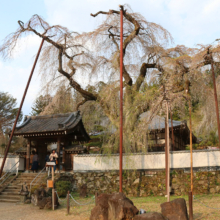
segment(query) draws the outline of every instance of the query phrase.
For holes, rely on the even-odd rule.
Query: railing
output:
[[[5,172],[5,173],[0,179],[1,183],[0,181],[0,185],[1,185],[10,177],[12,173],[16,172],[16,177],[18,174],[18,165],[15,172],[15,169],[13,169],[19,162],[18,160],[9,170]]]
[[[35,186],[33,185],[37,185],[36,184],[42,177],[42,175],[39,179],[38,176],[47,168],[45,166],[36,176],[32,181],[30,184],[30,192],[31,194],[31,189],[32,185]],[[34,183],[32,183],[36,180],[36,179],[38,180]],[[37,179],[37,178],[38,178],[38,179]]]

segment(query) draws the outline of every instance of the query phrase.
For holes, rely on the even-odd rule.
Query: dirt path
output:
[[[26,205],[20,205],[8,203],[0,203],[0,220],[70,220],[68,219],[75,220],[88,220],[90,215],[90,207],[86,207],[84,211],[82,208],[72,208],[70,215],[66,215],[66,209],[61,207],[57,210],[53,211],[49,210],[39,210],[39,207],[36,207],[30,204]]]
[[[94,206],[94,203],[89,205],[83,206],[74,206],[74,204],[71,204],[70,215],[66,215],[66,209],[63,204],[60,208],[54,211],[50,210],[40,210],[39,207],[34,206],[31,204],[22,205],[6,203],[0,203],[0,220],[71,220],[89,220],[91,210]],[[194,213],[194,219],[199,220],[220,220],[220,195],[218,194],[216,195],[207,195],[195,196],[199,200],[195,200],[193,205]],[[160,204],[167,201],[165,197],[157,197],[151,196],[153,197],[134,197],[130,198],[138,209],[142,208],[148,212],[150,211],[154,211],[161,212]],[[86,198],[88,199],[82,199],[78,201],[84,203],[85,203],[91,200],[91,198]],[[188,206],[188,200],[187,196],[183,196],[186,200]],[[172,200],[178,197],[176,196],[172,196],[171,199]]]

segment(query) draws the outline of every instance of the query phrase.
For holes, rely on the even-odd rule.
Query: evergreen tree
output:
[[[0,134],[3,134],[3,131],[5,131],[5,129],[10,128],[13,124],[17,115],[18,109],[16,106],[17,105],[16,98],[13,97],[9,94],[5,92],[0,92]],[[18,122],[20,122],[22,118],[22,114],[21,112]]]
[[[45,107],[51,102],[52,98],[50,95],[39,95],[41,96],[37,97],[33,105],[33,107],[31,107],[32,109],[31,115],[35,116],[40,114],[40,113],[44,111]]]

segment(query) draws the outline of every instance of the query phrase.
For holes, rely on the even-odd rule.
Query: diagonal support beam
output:
[[[12,132],[11,132],[9,141],[6,149],[5,152],[1,167],[0,172],[0,177],[1,177],[5,163],[7,157],[11,144],[11,143],[16,126],[17,123],[19,118],[24,101],[30,84],[35,68],[36,65],[42,48],[44,42],[44,38],[43,38],[40,45],[37,55],[35,59],[35,61],[32,68],[28,81],[24,92],[23,97],[21,101],[19,109],[13,126]]]

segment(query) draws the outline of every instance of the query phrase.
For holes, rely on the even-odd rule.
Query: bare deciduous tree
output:
[[[108,12],[100,11],[90,16],[96,17],[100,15],[106,16],[106,18],[93,32],[80,34],[70,31],[66,28],[59,25],[51,26],[39,16],[35,15],[25,24],[18,20],[19,27],[17,31],[6,38],[4,43],[0,48],[0,52],[3,58],[9,58],[12,54],[19,39],[28,34],[35,34],[46,41],[40,61],[41,67],[41,72],[47,84],[52,82],[68,84],[80,94],[82,98],[78,104],[77,109],[82,105],[88,101],[96,101],[115,127],[119,129],[119,77],[120,55],[119,47],[120,45],[120,11],[114,10],[109,10]],[[202,57],[202,52],[196,49],[179,46],[172,48],[168,48],[172,40],[171,34],[161,26],[152,22],[148,22],[141,14],[132,12],[128,5],[123,6],[124,26],[124,39],[123,43],[124,61],[123,67],[124,101],[124,127],[126,147],[128,151],[135,151],[137,141],[135,136],[136,132],[135,129],[139,123],[139,116],[150,108],[156,113],[164,98],[166,88],[166,94],[173,102],[172,106],[179,105],[180,99],[184,96],[185,88],[185,82],[190,81],[191,85],[195,84],[198,79],[198,68],[208,64],[206,60]],[[156,91],[154,90],[142,90],[145,83],[149,84],[151,80],[155,80],[160,88]],[[118,131],[109,141],[110,144],[117,143]]]

